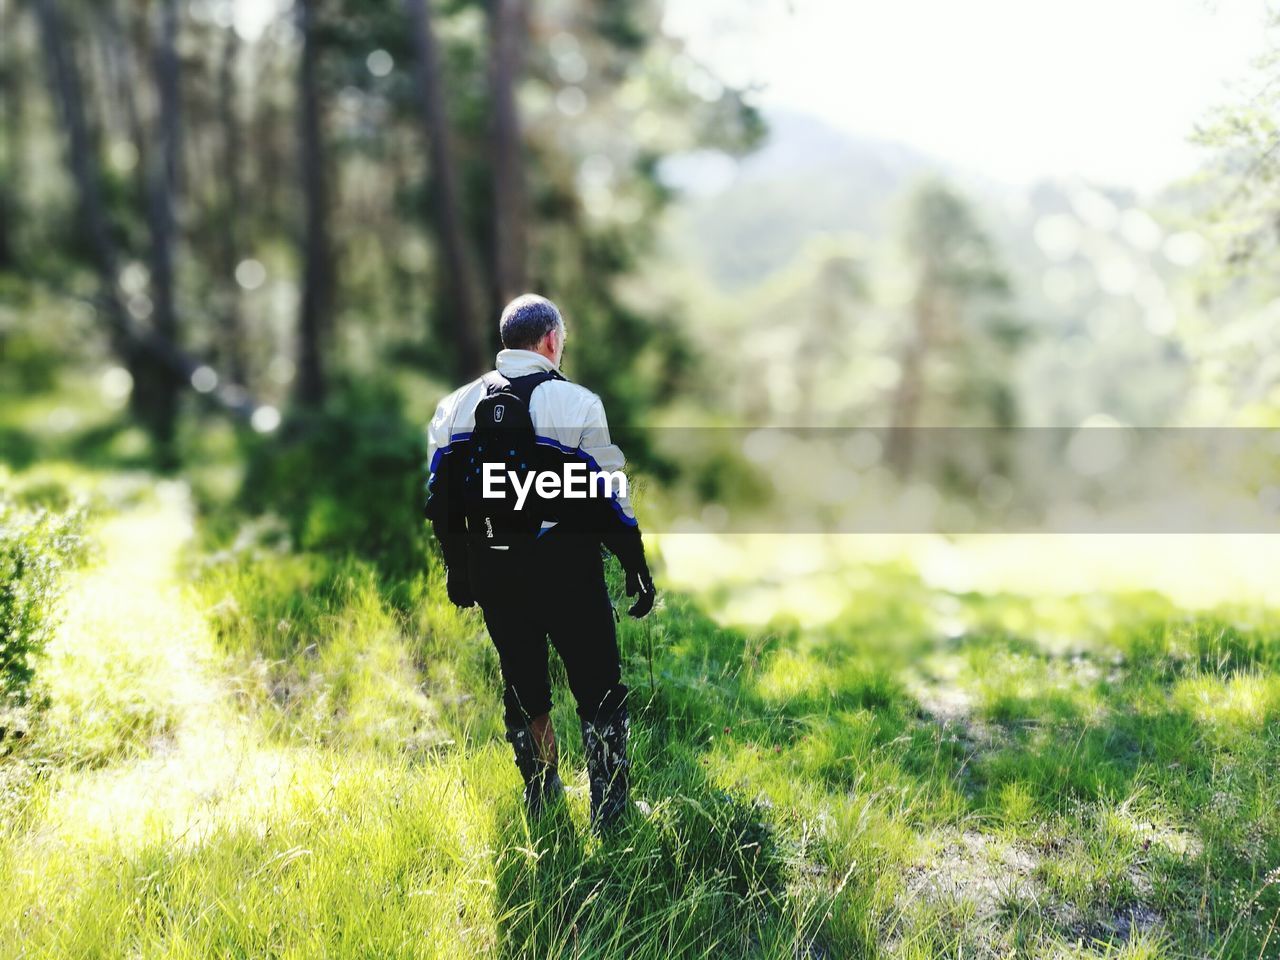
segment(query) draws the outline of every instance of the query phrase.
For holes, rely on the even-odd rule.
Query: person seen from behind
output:
[[[626,459],[610,437],[603,404],[597,395],[565,378],[560,370],[567,330],[557,306],[544,297],[526,293],[506,306],[500,320],[501,349],[494,370],[442,399],[428,428],[429,471],[427,513],[445,560],[449,600],[460,607],[479,606],[500,660],[506,733],[523,779],[526,808],[534,817],[562,797],[548,668],[548,641],[562,658],[580,720],[591,795],[591,822],[596,831],[610,828],[629,808],[629,784],[627,686],[622,682],[614,613],[605,582],[602,545],[617,557],[625,571],[627,595],[637,598],[629,613],[642,618],[652,609],[656,594],[622,469]],[[544,495],[550,487],[532,482],[540,472],[588,479],[589,496]]]

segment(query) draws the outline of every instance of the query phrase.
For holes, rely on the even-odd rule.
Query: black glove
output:
[[[638,619],[644,618],[652,609],[656,598],[656,590],[647,567],[634,571],[628,571],[626,575],[626,593],[628,597],[638,596],[638,600],[628,609],[628,616]]]
[[[460,608],[469,608],[475,605],[468,573],[464,563],[463,565],[452,565],[447,568],[447,593],[450,601]]]

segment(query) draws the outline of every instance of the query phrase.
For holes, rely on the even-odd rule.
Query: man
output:
[[[548,673],[548,637],[563,661],[580,718],[591,791],[591,820],[597,831],[609,827],[627,810],[629,787],[627,687],[622,683],[614,616],[603,573],[602,544],[617,556],[626,572],[627,595],[639,598],[629,612],[643,618],[656,598],[640,534],[625,488],[606,497],[573,500],[541,498],[523,508],[535,511],[528,535],[495,540],[489,517],[478,518],[466,508],[479,485],[484,451],[476,411],[484,422],[517,420],[525,403],[540,464],[556,460],[601,471],[620,471],[626,459],[611,441],[601,399],[559,374],[567,330],[556,305],[541,296],[525,295],[513,300],[502,312],[497,370],[453,392],[439,404],[428,430],[430,466],[427,513],[446,559],[448,597],[461,608],[478,603],[501,662],[506,731],[525,785],[525,805],[534,816],[562,795]]]

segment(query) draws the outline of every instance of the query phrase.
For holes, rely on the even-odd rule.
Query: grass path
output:
[[[53,845],[132,847],[159,836],[195,841],[219,821],[262,805],[276,787],[287,781],[289,765],[284,752],[263,748],[250,724],[236,710],[226,681],[220,675],[205,616],[179,571],[182,552],[193,534],[191,506],[184,486],[161,485],[153,499],[103,523],[96,538],[101,551],[93,564],[75,577],[66,598],[65,618],[50,651],[49,673],[54,705],[49,722],[80,761],[55,779],[42,806],[41,822],[31,834],[32,855]]]
[[[52,701],[33,740],[45,770],[18,816],[0,824],[0,958],[286,956],[364,955],[426,957],[473,955],[480,942],[492,950],[495,926],[492,794],[513,795],[513,774],[487,748],[418,765],[402,755],[273,737],[254,694],[240,696],[245,674],[214,645],[213,618],[183,570],[184,553],[193,536],[193,510],[185,486],[161,483],[143,501],[99,523],[91,533],[98,552],[67,584],[61,625],[42,670]]]

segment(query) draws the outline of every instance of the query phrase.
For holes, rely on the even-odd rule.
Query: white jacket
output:
[[[535,387],[530,399],[529,411],[539,443],[557,447],[564,453],[579,455],[592,470],[621,471],[626,462],[622,451],[611,440],[602,401],[596,394],[577,384],[563,380],[549,380]],[[428,460],[431,476],[435,475],[442,457],[454,442],[468,438],[475,425],[475,408],[485,394],[485,386],[480,378],[450,393],[440,402],[428,427]],[[533,351],[504,349],[496,355],[497,372],[509,379],[557,369],[549,359]],[[629,496],[615,496],[615,506],[622,521],[631,527],[637,524]]]

